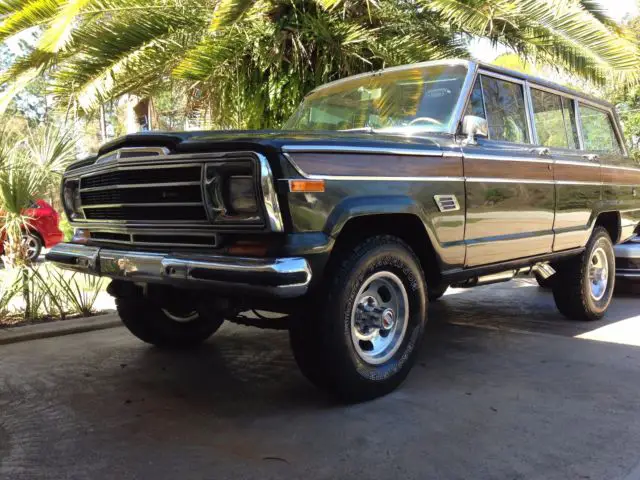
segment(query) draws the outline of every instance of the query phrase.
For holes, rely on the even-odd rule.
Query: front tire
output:
[[[555,301],[560,313],[571,319],[585,321],[597,320],[603,317],[611,302],[615,285],[615,258],[613,246],[607,230],[602,227],[596,227],[584,251],[581,255],[558,264],[557,270],[552,287]]]
[[[423,335],[426,321],[427,291],[423,272],[416,256],[406,243],[393,236],[377,236],[364,241],[352,251],[343,253],[337,266],[328,276],[330,283],[324,293],[317,296],[314,311],[308,318],[298,318],[291,327],[290,340],[295,359],[304,375],[318,387],[332,392],[342,399],[351,402],[369,400],[390,392],[400,385],[408,374],[415,360]]]
[[[152,344],[160,348],[173,349],[184,349],[197,346],[205,341],[220,328],[224,320],[219,314],[215,313],[206,314],[186,305],[173,305],[164,307],[143,297],[135,296],[116,297],[116,304],[118,312],[124,324],[133,335],[144,342]]]

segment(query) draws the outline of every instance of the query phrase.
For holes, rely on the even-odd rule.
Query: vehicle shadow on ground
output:
[[[636,285],[622,285],[617,290],[609,310],[602,320],[587,322],[569,320],[557,310],[551,291],[538,286],[533,278],[519,278],[507,283],[469,289],[452,289],[441,299],[430,306],[430,321],[479,327],[550,334],[573,337],[619,322],[629,320],[640,314],[640,297]]]
[[[91,418],[99,416],[101,422],[129,423],[146,435],[167,435],[166,429],[171,429],[171,435],[192,437],[205,436],[220,429],[218,421],[228,419],[245,424],[265,419],[305,415],[315,412],[344,412],[344,404],[312,386],[300,373],[290,351],[287,332],[227,324],[201,348],[191,351],[164,351],[140,344],[123,329],[114,330],[115,338],[108,343],[109,357],[97,363],[89,361],[81,369],[71,366],[60,370],[85,378],[90,384],[85,391],[70,393],[72,407]],[[427,330],[418,361],[409,379],[410,389],[427,396],[435,384],[450,390],[451,374],[464,377],[473,369],[480,358],[498,368],[503,368],[521,347],[513,347],[519,342],[536,342],[526,335],[511,335],[512,331],[542,333],[568,337],[628,318],[633,306],[640,307],[636,297],[617,297],[606,320],[584,324],[568,321],[556,311],[551,293],[532,285],[530,280],[517,279],[511,283],[452,292],[430,306]],[[640,352],[636,347],[601,344],[601,349],[627,349]],[[404,395],[404,388],[392,395]],[[576,339],[582,346],[586,341]]]

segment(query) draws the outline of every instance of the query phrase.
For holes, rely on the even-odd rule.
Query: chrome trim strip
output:
[[[124,184],[105,186],[83,188],[79,189],[79,193],[100,191],[109,190],[113,190],[141,188],[155,188],[170,187],[193,186],[200,186],[202,182],[198,181],[187,181],[183,182],[172,182],[156,183],[134,184]]]
[[[619,170],[626,171],[636,172],[640,173],[640,168],[629,167],[612,165],[603,164],[602,167],[603,168],[615,170]]]
[[[337,180],[341,181],[346,180],[356,180],[379,181],[397,181],[434,182],[459,182],[464,181],[464,177],[451,177],[447,176],[437,177],[387,177],[379,176],[381,177],[371,176],[342,176],[320,175],[308,175],[305,177],[309,179],[328,180]]]
[[[605,184],[602,182],[594,182],[574,181],[562,180],[560,181],[556,181],[557,184],[566,185],[577,185],[596,186],[601,186]]]
[[[52,248],[46,255],[46,259],[62,268],[95,275],[131,281],[158,283],[180,286],[195,286],[229,289],[240,294],[249,292],[284,298],[302,296],[307,290],[313,273],[307,261],[300,257],[270,258],[255,258],[197,254],[192,255],[121,250],[66,243],[61,243]],[[221,274],[218,279],[205,278],[197,273],[203,271]],[[274,285],[265,285],[265,276],[277,280]],[[297,281],[298,276],[304,276],[304,281],[297,283],[286,283],[294,277]],[[240,280],[234,280],[233,274],[240,274]]]
[[[120,233],[129,229],[144,228],[165,229],[174,229],[176,233],[184,232],[186,228],[190,228],[197,229],[203,232],[209,231],[214,232],[220,230],[228,230],[263,229],[264,225],[260,224],[242,225],[237,224],[233,225],[212,225],[209,220],[199,221],[158,221],[155,223],[143,220],[131,220],[127,221],[117,220],[93,220],[81,219],[81,220],[70,222],[74,228],[84,228],[93,230],[98,229],[105,231],[109,230]],[[196,230],[186,230],[192,232]]]
[[[467,104],[467,100],[473,89],[474,84],[478,67],[476,63],[470,62],[467,65],[467,72],[460,92],[452,113],[448,127],[448,133],[455,135],[462,120]]]
[[[620,270],[616,272],[616,277],[620,278],[631,279],[640,279],[640,272],[637,272]]]
[[[166,228],[162,229],[154,228],[153,230],[141,228],[130,228],[126,226],[119,227],[117,226],[107,226],[103,227],[101,226],[91,225],[91,233],[116,233],[130,235],[166,236],[167,235],[181,235],[203,237],[209,237],[214,236],[217,230],[195,230],[175,228]],[[215,228],[212,225],[211,228]]]
[[[359,147],[339,145],[284,145],[281,150],[286,153],[309,153],[313,152],[350,153],[370,154],[375,153],[393,155],[416,156],[442,157],[444,153],[440,150],[419,150],[395,148],[375,147]]]
[[[567,165],[584,167],[601,168],[602,166],[598,163],[589,162],[588,160],[581,161],[575,160],[577,161],[565,160],[557,160],[553,163],[560,165]]]
[[[170,169],[179,168],[200,167],[204,164],[193,162],[192,159],[185,159],[187,163],[167,163],[148,165],[143,164],[139,165],[121,165],[105,164],[99,165],[100,168],[80,174],[77,178],[81,179],[103,174],[106,172],[137,170]],[[157,157],[151,157],[157,162]],[[144,186],[144,184],[140,184],[140,186]]]
[[[537,184],[547,184],[552,185],[558,182],[551,180],[545,180],[523,179],[512,179],[489,177],[465,177],[466,182],[479,183],[514,183]]]
[[[176,206],[180,207],[203,206],[203,202],[164,202],[162,203],[159,202],[155,203],[124,203],[104,204],[86,205],[82,205],[82,209],[94,209],[107,208],[130,207],[167,207]]]
[[[537,157],[522,157],[494,155],[488,155],[473,153],[464,153],[464,159],[475,160],[504,161],[513,162],[539,163],[544,164],[552,164],[555,162],[550,158],[546,159]]]
[[[256,152],[255,154],[259,160],[260,172],[260,181],[263,197],[263,202],[267,216],[267,220],[272,232],[284,232],[284,226],[283,219],[275,187],[274,179],[271,168],[268,161],[264,155]]]

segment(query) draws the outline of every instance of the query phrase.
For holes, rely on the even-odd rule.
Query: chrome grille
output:
[[[208,219],[203,200],[201,187],[202,165],[189,163],[152,166],[127,167],[116,170],[98,172],[81,177],[79,189],[81,204],[86,220],[91,221],[129,222],[178,223],[186,222],[208,224]]]

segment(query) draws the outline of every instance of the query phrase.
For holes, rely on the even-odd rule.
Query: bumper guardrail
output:
[[[94,275],[129,281],[166,284],[182,287],[191,286],[214,289],[221,289],[236,294],[250,293],[281,298],[289,298],[303,295],[307,291],[311,278],[311,270],[307,261],[300,257],[274,258],[256,258],[201,254],[159,253],[97,247],[67,243],[61,243],[51,249],[46,255],[46,260],[51,262],[62,268]]]

